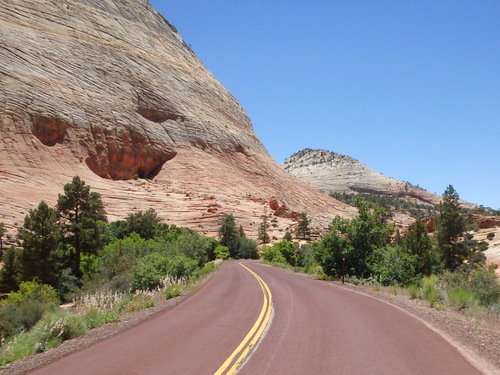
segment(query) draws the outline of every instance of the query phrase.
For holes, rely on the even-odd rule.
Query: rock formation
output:
[[[409,183],[395,180],[373,170],[353,158],[324,150],[305,149],[289,157],[282,165],[289,173],[326,193],[371,194],[395,197],[418,204],[436,206],[442,198]],[[406,227],[415,220],[406,212],[396,212],[395,219],[399,226]],[[462,206],[471,209],[475,208],[473,204],[461,201]]]
[[[250,120],[239,103],[214,77],[184,42],[173,26],[145,0],[3,0],[0,5],[0,219],[12,230],[41,199],[54,204],[64,184],[77,174],[103,196],[110,219],[122,218],[131,211],[153,207],[170,223],[185,225],[214,236],[219,217],[225,212],[232,213],[250,235],[256,234],[260,216],[264,213],[281,215],[278,228],[282,231],[292,224],[298,213],[305,211],[314,219],[315,225],[325,226],[336,213],[348,218],[356,213],[354,209],[319,192],[285,172],[270,156],[254,133]]]

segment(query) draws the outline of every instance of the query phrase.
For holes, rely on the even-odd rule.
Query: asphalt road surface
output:
[[[204,286],[185,301],[173,308],[114,336],[36,370],[32,374],[93,374],[142,374],[218,374],[286,375],[299,374],[347,374],[351,375],[376,374],[470,375],[481,374],[449,343],[418,320],[396,308],[366,296],[326,283],[250,261],[242,262],[247,268],[233,261],[226,262]]]

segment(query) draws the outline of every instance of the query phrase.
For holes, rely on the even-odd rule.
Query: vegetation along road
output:
[[[37,374],[228,374],[244,374],[426,374],[481,374],[453,346],[419,320],[396,308],[366,296],[323,282],[251,261],[240,262],[232,261],[224,264],[202,288],[181,304],[132,328],[80,351],[71,354],[33,372]]]

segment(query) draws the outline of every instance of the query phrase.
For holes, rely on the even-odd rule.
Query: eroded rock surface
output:
[[[285,172],[269,155],[253,131],[252,124],[240,104],[214,77],[183,41],[173,26],[145,0],[2,0],[0,8],[0,218],[10,229],[22,222],[24,215],[42,199],[54,204],[64,184],[77,174],[103,196],[111,219],[122,218],[131,211],[153,207],[170,223],[188,226],[214,236],[218,221],[224,212],[232,213],[250,235],[256,234],[260,216],[265,212],[280,215],[276,238],[291,225],[298,212],[306,211],[317,225],[325,227],[336,214],[346,217],[354,216],[355,210],[319,192]],[[268,206],[272,196],[280,202],[276,210]],[[153,181],[130,180],[134,177],[148,178]]]

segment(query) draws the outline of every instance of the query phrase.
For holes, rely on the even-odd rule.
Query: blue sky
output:
[[[307,1],[151,0],[152,5],[170,21],[207,67],[244,107],[261,141],[278,163],[304,148],[325,149],[355,158],[375,170],[388,176],[418,185],[433,193],[442,194],[448,184],[452,184],[463,200],[500,210],[500,2],[483,0],[417,1],[348,1],[324,0]]]

